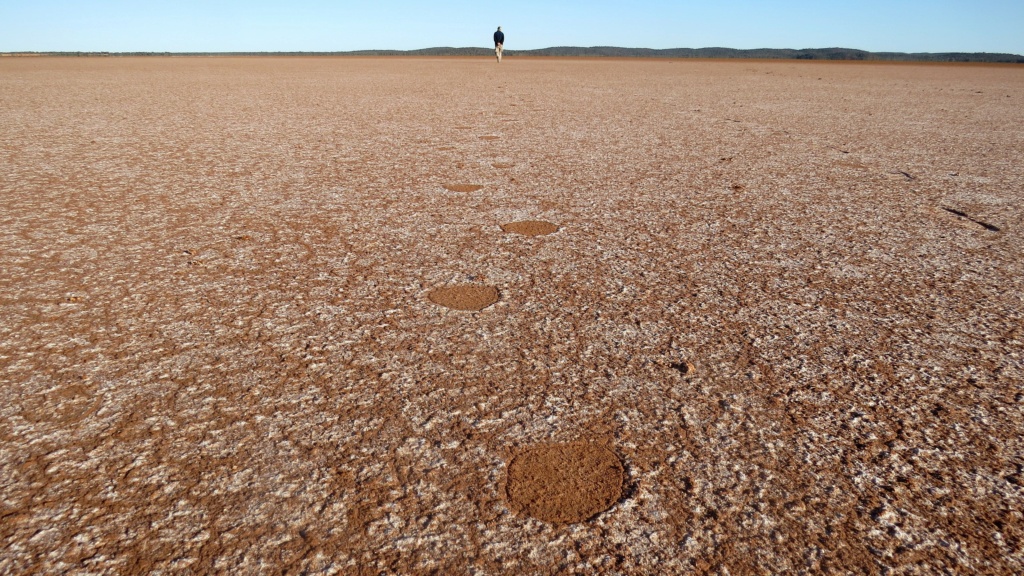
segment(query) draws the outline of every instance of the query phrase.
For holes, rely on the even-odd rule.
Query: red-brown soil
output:
[[[393,58],[4,58],[0,68],[0,573],[149,573],[528,574],[1021,573],[1024,533],[1024,68],[768,62]],[[599,445],[622,466],[617,497],[612,476],[591,475],[599,503],[573,508],[520,502],[513,478],[531,453],[565,445]],[[427,297],[435,288],[492,286],[501,300],[475,313],[453,312]],[[533,239],[501,231],[503,222],[558,222],[559,233]],[[470,195],[447,192],[452,182],[484,186]]]
[[[551,234],[558,230],[558,226],[550,222],[529,220],[527,221],[522,221],[507,223],[500,226],[503,231],[528,236],[535,236]]]
[[[482,189],[484,187],[481,185],[469,184],[445,184],[444,188],[450,191],[459,192],[474,192]]]
[[[457,310],[468,311],[479,311],[497,302],[499,298],[499,291],[492,286],[468,285],[457,285],[448,287],[436,288],[428,293],[428,299],[436,304]]]
[[[610,449],[588,442],[561,444],[548,444],[532,447],[517,455],[508,465],[506,492],[509,504],[519,512],[555,524],[583,522],[611,507],[623,494],[624,470],[620,460]]]

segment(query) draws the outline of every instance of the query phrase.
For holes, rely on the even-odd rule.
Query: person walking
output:
[[[497,62],[500,63],[502,58],[503,47],[504,39],[504,35],[502,31],[501,26],[498,26],[496,31],[493,36],[494,41],[495,45],[495,51]]]

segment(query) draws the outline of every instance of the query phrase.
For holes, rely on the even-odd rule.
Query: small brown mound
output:
[[[515,233],[530,236],[546,235],[557,231],[559,228],[558,226],[549,222],[541,221],[520,221],[501,225],[502,231],[509,233]]]
[[[494,135],[486,135],[478,137],[483,140],[487,140],[491,141],[492,140],[496,140],[500,139],[500,136]]]
[[[514,167],[514,163],[506,163],[499,162],[495,163],[492,163],[492,167],[499,169],[505,169]]]
[[[565,524],[585,521],[608,509],[618,501],[624,490],[625,471],[621,461],[611,450],[588,441],[564,444],[545,444],[531,448],[515,456],[509,464],[506,488],[507,501],[515,511],[553,524]]]
[[[474,184],[444,184],[443,187],[447,190],[455,192],[474,192],[479,190],[483,188],[483,186]]]
[[[434,303],[451,309],[469,311],[479,311],[497,302],[499,298],[499,292],[495,287],[478,285],[457,285],[453,286],[434,289],[428,295],[428,299]]]

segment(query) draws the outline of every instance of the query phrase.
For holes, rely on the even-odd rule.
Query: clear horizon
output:
[[[11,1],[0,5],[0,52],[322,52],[364,50],[411,50],[436,47],[489,47],[491,33],[501,24],[509,50],[526,50],[562,46],[611,46],[653,49],[723,47],[740,49],[841,47],[878,52],[978,52],[1024,54],[1024,3],[1019,0],[891,0],[867,0],[853,7],[801,0],[783,0],[771,3],[748,0],[729,0],[713,5],[689,1],[638,0],[628,6],[604,0],[557,2],[524,1],[509,7],[484,5],[464,0],[450,0],[429,4],[400,0],[383,0],[371,5],[321,0],[268,0],[204,2],[193,0],[139,2],[127,0],[99,0],[81,3],[68,0]]]

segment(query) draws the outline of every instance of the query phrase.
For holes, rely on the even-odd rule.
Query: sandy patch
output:
[[[478,191],[484,187],[482,185],[472,184],[466,184],[458,183],[456,184],[444,184],[443,187],[447,190],[455,192],[466,193]]]
[[[507,233],[514,233],[529,236],[537,236],[550,234],[555,232],[560,228],[552,223],[544,221],[534,221],[519,221],[500,225],[501,230]]]
[[[429,292],[427,296],[431,302],[451,309],[465,311],[479,311],[499,301],[499,292],[494,286],[487,286],[466,284],[437,288]]]
[[[546,444],[532,447],[516,455],[508,465],[506,492],[509,505],[518,512],[548,522],[558,524],[582,522],[608,509],[622,496],[625,477],[624,467],[617,454],[602,446],[585,442],[563,444]]]

